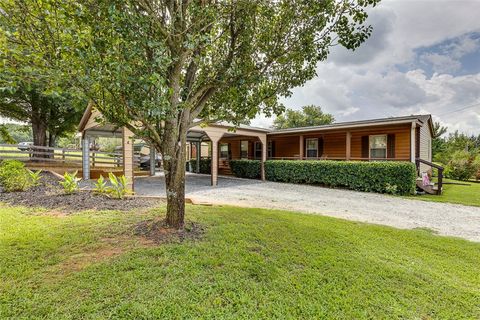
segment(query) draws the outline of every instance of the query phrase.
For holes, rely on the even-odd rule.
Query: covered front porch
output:
[[[406,161],[415,162],[415,156],[418,145],[417,128],[410,123],[385,126],[372,126],[365,128],[348,128],[344,130],[324,128],[317,128],[313,130],[306,129],[301,132],[275,131],[269,134],[268,139],[269,159],[274,160],[336,160],[369,161],[373,160]]]

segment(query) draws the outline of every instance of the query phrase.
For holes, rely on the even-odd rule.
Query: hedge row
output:
[[[201,159],[200,162],[200,173],[206,174],[210,174],[211,172],[211,159]],[[192,169],[192,172],[196,172],[196,159],[193,159],[189,161]]]
[[[344,161],[298,161],[270,160],[265,163],[266,180],[293,183],[319,184],[332,187],[343,187],[359,191],[402,194],[411,194],[415,192],[416,182],[416,169],[414,164],[409,162],[366,162]]]
[[[237,177],[243,178],[256,179],[260,178],[261,166],[261,162],[258,160],[230,160],[230,167],[233,174]]]

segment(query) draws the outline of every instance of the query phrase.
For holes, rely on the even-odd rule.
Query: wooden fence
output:
[[[41,163],[53,166],[61,166],[82,167],[82,150],[80,149],[63,148],[43,147],[44,146],[0,144],[0,160],[5,160],[9,159],[14,160],[18,160],[27,163]],[[114,168],[123,167],[123,156],[122,152],[108,152],[92,150],[89,150],[90,167],[94,168],[98,167],[107,168]],[[141,154],[135,152],[134,157],[134,165],[139,167]]]

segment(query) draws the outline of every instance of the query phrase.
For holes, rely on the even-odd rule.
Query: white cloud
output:
[[[436,53],[425,53],[420,56],[420,60],[425,63],[430,64],[435,72],[446,73],[455,72],[461,69],[462,65],[459,61],[450,56]]]
[[[292,97],[284,101],[286,107],[297,108],[307,104],[320,105],[326,111],[334,114],[338,121],[357,120],[369,118],[405,115],[416,113],[431,113],[452,131],[456,129],[476,134],[480,134],[480,107],[467,109],[460,112],[449,112],[464,106],[480,102],[480,74],[462,70],[462,74],[455,74],[462,67],[461,58],[465,55],[480,51],[480,39],[471,37],[472,32],[479,32],[478,13],[480,9],[480,1],[473,0],[447,1],[429,0],[417,1],[401,0],[387,0],[371,11],[369,19],[374,28],[373,36],[354,53],[336,46],[327,62],[319,63],[317,70],[318,76],[307,83],[303,87],[294,89]],[[262,118],[260,122],[264,126],[268,126],[273,119]],[[252,124],[259,124],[256,119]]]

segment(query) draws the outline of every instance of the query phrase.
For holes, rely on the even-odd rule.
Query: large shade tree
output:
[[[143,138],[163,154],[166,182],[167,204],[167,223],[174,227],[182,227],[184,222],[185,152],[187,130],[196,124],[219,120],[225,120],[236,124],[254,117],[260,111],[268,115],[281,113],[284,109],[278,98],[289,96],[291,88],[302,85],[316,75],[316,63],[326,59],[331,46],[338,44],[354,50],[370,35],[372,28],[364,24],[367,17],[366,8],[377,4],[378,0],[183,0],[90,0],[82,1],[26,0],[22,10],[18,9],[18,3],[12,0],[1,0],[5,13],[10,16],[13,24],[44,23],[51,34],[46,48],[56,47],[55,58],[62,57],[64,63],[61,67],[66,77],[72,79],[87,95],[107,120],[130,129],[138,137]],[[13,35],[7,40],[12,44],[16,41],[35,41],[37,35],[33,32],[26,35]],[[37,45],[38,56],[48,61],[54,57]]]

